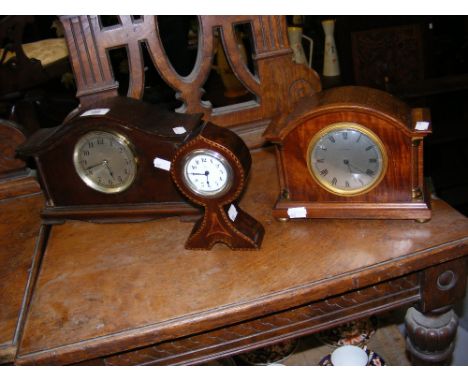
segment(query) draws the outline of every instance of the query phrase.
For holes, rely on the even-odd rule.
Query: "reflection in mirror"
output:
[[[247,89],[237,77],[233,70],[222,41],[220,29],[215,27],[214,34],[215,54],[213,62],[213,67],[204,88],[207,92],[202,99],[210,102],[214,108],[222,108],[220,107],[256,100],[256,96]],[[244,43],[244,40],[248,41],[248,34],[244,34],[241,28],[244,24],[240,24],[235,30],[235,35],[237,46],[241,59],[252,74],[253,65],[252,61],[249,68],[249,61],[251,61],[251,46],[250,42]]]
[[[127,95],[129,84],[129,65],[127,47],[118,47],[120,48],[109,49],[107,52],[115,80],[119,83],[118,91],[119,95]]]
[[[195,65],[198,46],[198,41],[197,37],[199,28],[197,16],[158,16],[157,21],[159,28],[160,36],[163,47],[168,58],[176,72],[181,76],[185,76],[189,75]]]
[[[162,78],[153,63],[146,44],[141,42],[141,50],[143,58],[144,74],[144,87],[143,100],[150,103],[158,105],[170,111],[174,110],[182,105],[182,102],[176,99],[175,94],[175,90],[166,83]]]

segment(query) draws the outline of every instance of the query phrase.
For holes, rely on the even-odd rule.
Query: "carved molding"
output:
[[[412,275],[397,280],[379,284],[359,290],[260,318],[204,333],[188,337],[165,342],[137,350],[83,362],[79,365],[152,365],[175,364],[195,364],[205,362],[209,360],[243,352],[287,339],[308,334],[340,325],[350,320],[368,316],[372,314],[415,302],[419,297],[418,279],[416,275]]]

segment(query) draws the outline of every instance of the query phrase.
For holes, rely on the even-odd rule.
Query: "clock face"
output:
[[[317,182],[323,187],[332,193],[344,196],[352,196],[368,192],[378,184],[385,174],[387,161],[384,147],[380,140],[375,134],[365,127],[355,123],[335,123],[322,130],[312,139],[308,153],[308,162],[310,171]]]
[[[100,131],[94,131],[86,134],[76,143],[73,157],[75,169],[82,180],[90,187],[100,192],[109,194],[121,192],[127,189],[133,183],[136,173],[136,158],[127,139],[119,134]]]
[[[221,154],[215,151],[207,149],[201,149],[190,152],[184,159],[183,174],[183,179],[187,187],[196,194],[206,197],[218,197],[226,193],[229,189],[232,183],[233,174],[231,166]]]

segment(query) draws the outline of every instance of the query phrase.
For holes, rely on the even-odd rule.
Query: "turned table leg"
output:
[[[407,349],[414,365],[441,365],[449,363],[454,350],[454,342],[458,325],[458,319],[451,307],[455,302],[463,297],[466,289],[466,259],[462,258],[434,266],[426,269],[420,273],[420,282],[421,300],[417,309],[413,307],[408,309],[405,319],[407,334]]]
[[[449,363],[454,349],[454,342],[458,325],[458,318],[452,309],[446,310],[442,313],[422,313],[414,308],[409,308],[405,318],[405,322],[407,333],[407,340],[406,338],[407,349],[411,357],[411,361],[413,365],[444,365]]]

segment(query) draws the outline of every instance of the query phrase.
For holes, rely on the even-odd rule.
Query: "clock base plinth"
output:
[[[116,223],[139,222],[172,216],[200,215],[201,211],[200,209],[186,203],[169,202],[171,203],[146,204],[138,205],[114,205],[92,206],[47,206],[41,211],[41,216],[45,224],[61,224],[68,220],[79,220],[97,223]]]
[[[216,243],[223,243],[233,250],[256,250],[260,248],[264,235],[264,229],[261,224],[235,204],[231,204],[228,206],[234,206],[236,213],[233,221],[228,214],[225,207],[220,207],[215,209],[207,208],[203,217],[197,221],[185,245],[185,249],[196,250],[202,250],[211,249]]]
[[[288,210],[292,208],[304,207],[307,212],[306,218],[327,218],[372,219],[402,219],[415,220],[419,222],[425,222],[431,219],[431,206],[429,198],[416,202],[396,203],[347,203],[343,202],[323,203],[308,203],[283,199],[280,198],[273,209],[273,216],[278,220],[289,219]]]

